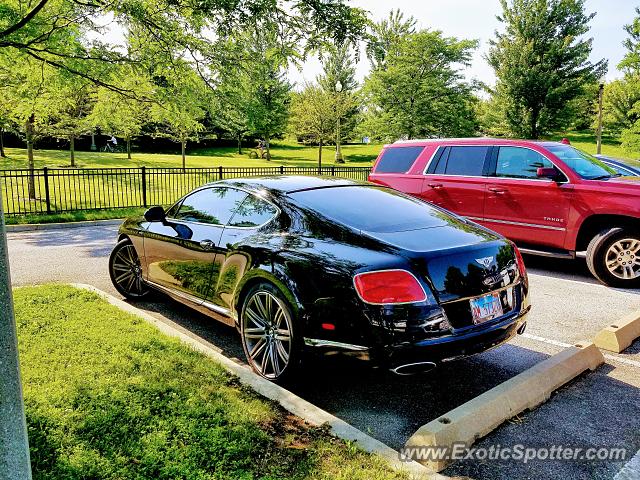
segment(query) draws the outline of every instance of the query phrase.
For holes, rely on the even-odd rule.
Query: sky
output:
[[[500,2],[496,0],[397,0],[391,2],[383,0],[350,0],[349,5],[359,7],[370,12],[371,18],[377,21],[386,18],[391,8],[398,8],[407,16],[412,15],[418,22],[418,27],[440,30],[447,36],[479,40],[479,48],[475,53],[470,67],[464,71],[467,79],[477,79],[491,85],[496,81],[493,71],[484,58],[489,46],[489,40],[494,37],[495,30],[501,27],[496,17],[501,11]],[[586,0],[586,11],[590,13],[595,12],[597,16],[590,22],[591,28],[588,37],[593,38],[593,47],[590,60],[594,62],[604,58],[608,60],[609,64],[606,80],[611,80],[622,76],[617,67],[625,52],[622,42],[626,37],[623,26],[632,22],[635,15],[634,8],[640,5],[640,0]],[[310,59],[303,66],[301,71],[295,68],[291,68],[288,75],[290,80],[299,85],[305,81],[313,81],[321,71],[318,59]],[[358,80],[362,81],[369,71],[369,61],[362,55],[356,67]]]

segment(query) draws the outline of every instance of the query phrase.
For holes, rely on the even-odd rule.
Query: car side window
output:
[[[535,151],[526,148],[506,146],[508,147],[499,147],[496,169],[496,176],[509,178],[538,179],[537,172],[537,168],[552,168],[553,164],[541,154]]]
[[[248,228],[261,226],[271,220],[277,213],[276,207],[254,195],[248,195],[235,212],[228,223],[228,226],[235,227],[246,227]]]
[[[409,147],[389,147],[384,150],[381,157],[376,166],[375,173],[404,173],[410,170],[411,167],[424,149],[424,146],[411,146]]]
[[[434,173],[448,175],[475,176],[482,176],[486,157],[489,147],[487,146],[454,146],[447,147],[440,157]]]
[[[219,188],[213,187],[199,190],[184,198],[177,212],[173,218],[180,220],[210,224],[215,225],[224,225],[229,221],[236,209],[240,206],[247,196],[246,192],[230,188]]]

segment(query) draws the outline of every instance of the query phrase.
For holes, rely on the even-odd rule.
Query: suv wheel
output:
[[[294,326],[294,318],[292,310],[279,290],[269,283],[264,282],[257,285],[250,289],[244,299],[241,311],[240,322],[240,332],[244,351],[248,362],[255,372],[267,379],[278,383],[291,376],[298,365],[301,350]]]
[[[592,239],[587,249],[587,264],[592,274],[602,282],[612,287],[631,288],[640,287],[640,233],[626,228],[611,228],[601,232]]]

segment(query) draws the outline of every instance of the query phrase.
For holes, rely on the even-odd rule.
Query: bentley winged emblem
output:
[[[475,259],[475,261],[486,268],[489,268],[493,262],[495,257],[491,256],[490,257],[486,257]]]

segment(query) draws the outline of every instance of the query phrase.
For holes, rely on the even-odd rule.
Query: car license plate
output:
[[[499,294],[493,293],[470,300],[471,311],[474,324],[479,324],[491,319],[501,316],[503,312]]]

